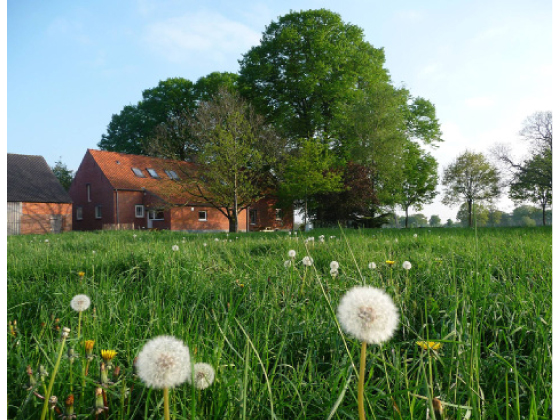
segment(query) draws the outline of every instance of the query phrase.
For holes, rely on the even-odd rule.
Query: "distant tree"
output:
[[[72,182],[73,178],[73,171],[68,169],[66,164],[62,163],[60,158],[51,169],[58,180],[64,189],[68,191]]]
[[[424,214],[420,213],[416,214],[414,214],[409,217],[410,221],[410,225],[413,227],[426,227],[430,224],[428,224],[428,220]]]
[[[227,72],[213,72],[208,75],[200,78],[195,82],[194,90],[198,101],[207,101],[211,99],[213,95],[217,94],[220,89],[224,88],[233,93],[237,91],[238,74]]]
[[[437,167],[437,162],[430,154],[423,151],[416,143],[409,141],[405,148],[401,160],[403,168],[403,177],[398,201],[400,205],[405,212],[405,227],[408,227],[409,207],[417,210],[421,210],[424,204],[430,204],[437,194],[436,189],[438,180]]]
[[[475,201],[480,202],[490,202],[500,195],[499,184],[500,179],[497,168],[493,165],[489,163],[483,154],[467,151],[457,157],[455,161],[444,169],[443,186],[444,184],[444,196],[442,202],[448,205],[462,202],[466,202],[467,206],[468,224],[469,228],[473,226],[472,208]]]
[[[429,220],[429,225],[432,227],[437,227],[441,226],[441,218],[437,215],[432,215]]]
[[[452,219],[447,219],[446,224],[447,227],[453,227],[454,223]]]
[[[504,213],[501,211],[493,207],[489,207],[488,220],[488,224],[493,227],[495,227],[500,226]]]
[[[489,218],[489,212],[488,208],[482,205],[474,205],[473,212],[473,216],[472,221],[479,227],[483,227],[487,225]],[[469,218],[468,207],[467,203],[463,203],[460,208],[457,214],[457,218],[462,226],[469,227]]]
[[[534,113],[525,120],[519,134],[530,146],[530,153],[521,163],[512,158],[510,147],[503,145],[497,145],[492,153],[511,171],[510,198],[517,203],[530,202],[540,205],[542,215],[542,224],[546,225],[546,208],[552,204],[552,142],[553,134],[552,111]]]
[[[537,219],[540,212],[538,208],[530,205],[522,205],[514,208],[512,212],[512,220],[515,226],[525,226],[525,218],[529,218],[534,220]]]

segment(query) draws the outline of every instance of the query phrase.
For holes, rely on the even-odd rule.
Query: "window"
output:
[[[137,168],[132,168],[132,170],[136,176],[144,178],[145,176],[141,169]]]
[[[152,220],[164,220],[164,212],[165,211],[156,209],[154,210],[150,210],[148,214],[148,218]]]
[[[170,179],[176,180],[180,180],[180,179],[175,171],[171,170],[165,170],[165,172]]]
[[[93,201],[91,199],[91,184],[86,184],[87,201],[89,202]]]
[[[198,213],[198,217],[199,221],[207,221],[207,212],[205,211],[199,211]]]
[[[144,216],[144,206],[140,204],[141,205],[135,205],[135,217],[138,218],[143,218]]]
[[[152,178],[160,178],[156,171],[154,169],[150,168],[146,168],[146,169]]]
[[[83,218],[83,208],[82,206],[78,206],[77,208],[76,206],[76,220],[82,220]]]
[[[283,214],[282,209],[275,209],[275,217],[277,221],[281,221],[283,218]]]
[[[95,205],[95,218],[97,219],[101,219],[102,217],[102,207],[101,205],[97,205],[96,207]]]
[[[256,225],[257,223],[257,210],[253,210],[255,209],[251,210],[250,210],[249,214],[250,220],[250,224],[252,225]]]

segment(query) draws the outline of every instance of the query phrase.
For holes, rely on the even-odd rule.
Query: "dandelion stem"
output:
[[[359,372],[358,393],[358,400],[359,420],[365,420],[364,401],[364,387],[365,375],[366,355],[367,343],[362,341],[360,364]]]
[[[58,356],[54,367],[50,382],[45,395],[45,401],[43,407],[41,416],[41,420],[45,420],[46,416],[48,410],[49,400],[54,383],[55,378],[60,365],[61,360],[65,342],[67,337],[63,335],[59,348]]]
[[[80,339],[81,323],[82,311],[80,311],[79,314],[78,327],[77,336],[78,340]]]
[[[166,386],[163,390],[164,396],[164,418],[165,420],[169,420],[170,419],[169,400],[169,390]]]

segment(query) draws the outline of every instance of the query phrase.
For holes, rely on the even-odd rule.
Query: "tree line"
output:
[[[238,213],[271,192],[278,196],[280,205],[287,208],[293,205],[303,210],[304,219],[323,225],[336,224],[341,221],[368,227],[379,227],[391,220],[397,209],[402,209],[408,218],[409,210],[418,210],[435,199],[438,180],[438,164],[429,151],[442,141],[440,126],[434,105],[428,99],[413,96],[407,89],[394,85],[386,68],[384,50],[365,41],[362,29],[343,21],[337,13],[322,9],[288,13],[266,27],[260,43],[241,56],[239,73],[212,73],[193,82],[183,78],[170,78],[142,92],[142,99],[135,105],[128,105],[112,118],[98,145],[103,150],[156,156],[192,162],[181,176],[181,184],[191,196],[216,208],[230,220],[230,231],[236,231]],[[472,175],[460,169],[461,165],[474,165],[457,160],[456,171],[446,167],[443,182],[447,187],[444,198],[450,204],[463,200],[471,207],[473,203],[490,200],[496,189],[471,182],[468,188],[456,181]],[[527,184],[541,182],[532,167],[540,167],[548,157],[545,153],[540,159],[519,163],[517,182],[511,184],[518,197],[527,196]],[[489,173],[484,182],[494,183],[493,175]]]

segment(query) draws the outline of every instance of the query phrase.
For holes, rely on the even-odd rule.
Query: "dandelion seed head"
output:
[[[305,256],[304,258],[303,256],[302,262],[304,266],[308,266],[309,267],[313,265],[313,259],[311,257],[307,256]]]
[[[410,262],[408,261],[404,261],[402,267],[406,270],[410,270],[412,266]]]
[[[190,354],[189,349],[181,340],[171,336],[158,336],[145,344],[138,356],[136,362],[137,371],[138,375],[147,386],[155,389],[172,388],[185,382],[191,374]]]
[[[296,256],[296,251],[294,250],[289,250],[288,252],[288,256],[291,258],[295,258]]]
[[[188,379],[192,386],[193,385],[198,389],[206,389],[214,382],[215,372],[212,366],[206,363],[196,363],[193,367],[193,374],[194,378],[190,376]],[[192,380],[195,383],[191,383]]]
[[[380,344],[390,339],[396,330],[399,322],[399,316],[398,311],[390,296],[383,291],[379,289],[367,286],[358,286],[351,289],[345,294],[341,300],[337,310],[337,316],[344,331],[354,338],[369,344]]]
[[[70,305],[74,311],[80,312],[84,311],[88,309],[91,303],[91,302],[90,298],[86,295],[84,294],[74,295],[70,303]]]
[[[330,270],[330,274],[332,277],[336,277],[338,274],[338,269],[332,269]]]
[[[339,263],[336,261],[332,261],[330,264],[331,271],[332,270],[338,270],[339,266]]]
[[[416,233],[412,236],[415,238],[417,238],[418,235]]]
[[[368,264],[368,268],[374,270],[372,269],[376,269],[376,267],[377,267],[375,262],[371,262]]]
[[[291,260],[288,260],[284,261],[284,267],[288,268],[291,267],[292,263],[292,261]]]
[[[172,251],[176,252],[179,251],[179,246],[177,245],[173,245],[172,247]]]

